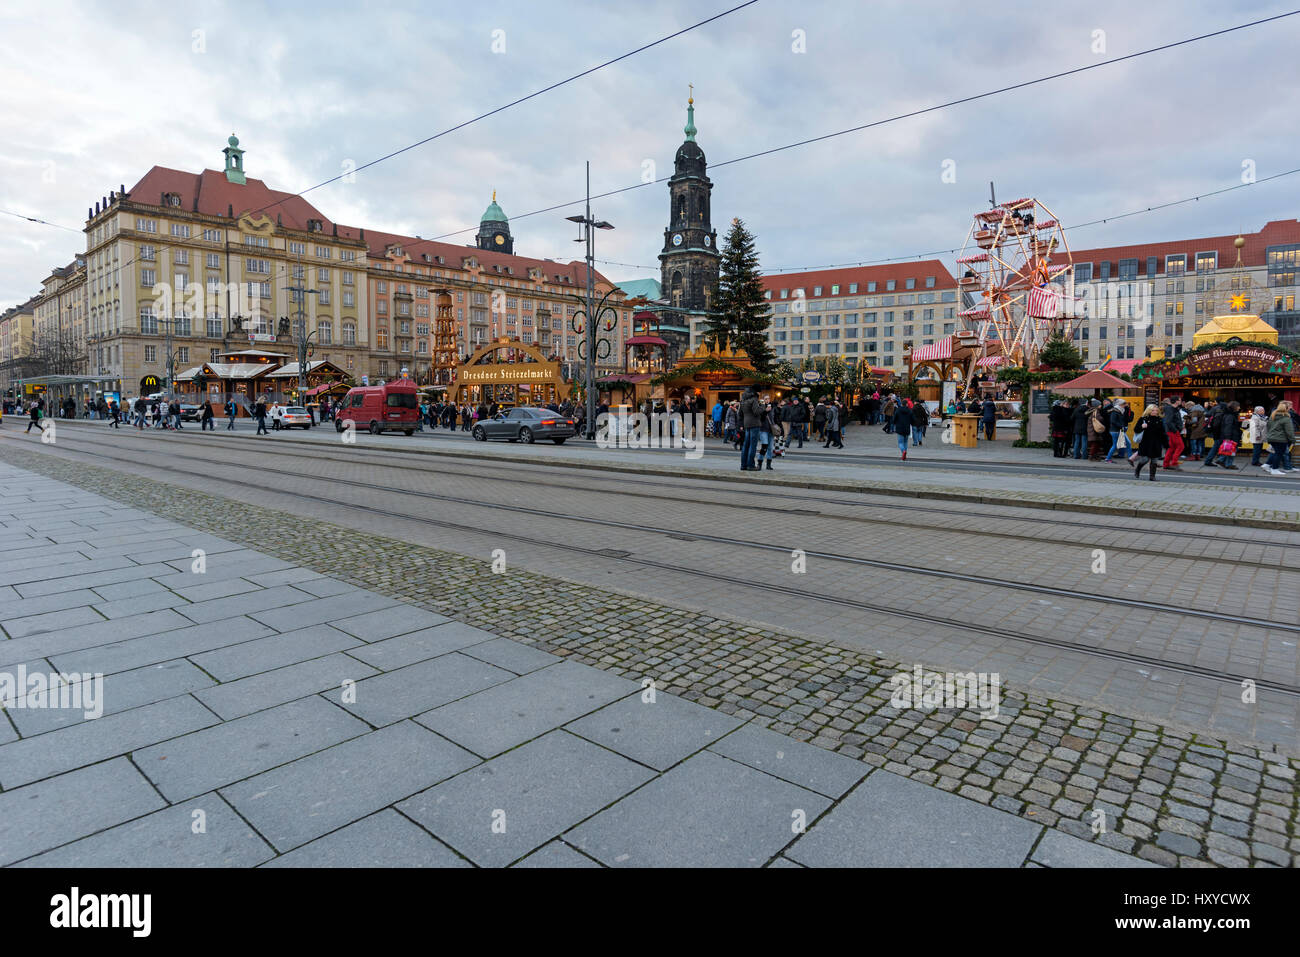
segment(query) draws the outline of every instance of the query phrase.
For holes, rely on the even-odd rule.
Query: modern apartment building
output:
[[[1245,296],[1244,311],[1255,313],[1279,331],[1282,346],[1300,350],[1300,313],[1296,308],[1297,259],[1300,255],[1300,222],[1294,219],[1268,222],[1259,232],[1242,234],[1239,267],[1235,235],[1163,241],[1128,246],[1071,250],[1075,271],[1075,294],[1086,302],[1089,316],[1076,329],[1075,342],[1088,365],[1098,365],[1107,358],[1141,360],[1149,357],[1153,348],[1163,348],[1171,356],[1191,347],[1193,333],[1213,316],[1228,313],[1230,296]]]
[[[847,360],[900,371],[904,369],[903,355],[909,344],[927,345],[959,330],[957,282],[939,260],[923,260],[911,263],[831,269],[764,276],[763,283],[770,310],[769,342],[777,358],[795,363],[812,356],[837,355]],[[698,345],[699,330],[692,334],[692,345]]]

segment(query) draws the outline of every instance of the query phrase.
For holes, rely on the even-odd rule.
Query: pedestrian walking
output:
[[[1280,401],[1267,422],[1265,437],[1271,449],[1271,453],[1263,470],[1274,476],[1295,475],[1297,470],[1287,467],[1286,455],[1294,444],[1296,437],[1296,431],[1292,415],[1292,407],[1290,401]]]
[[[823,427],[825,438],[824,448],[843,448],[841,433],[843,411],[838,402],[833,401],[825,404],[825,417]]]
[[[921,446],[929,420],[929,411],[924,401],[918,399],[913,401],[912,410],[912,446]]]
[[[740,426],[742,430],[741,455],[741,470],[757,470],[755,458],[762,421],[763,407],[754,387],[750,386],[746,389],[739,408]]]
[[[256,435],[270,435],[266,427],[267,404],[264,398],[259,398],[254,409],[254,416],[257,422],[257,428]]]
[[[1181,409],[1182,399],[1178,396],[1171,396],[1166,399],[1161,408],[1168,444],[1168,450],[1162,467],[1167,470],[1181,470],[1178,463],[1185,447],[1182,436],[1185,427],[1183,414]]]
[[[1149,465],[1150,472],[1149,479],[1155,482],[1155,473],[1158,462],[1168,446],[1161,409],[1153,403],[1147,407],[1142,418],[1134,426],[1135,435],[1141,435],[1134,463],[1134,478],[1140,478],[1143,467]]]
[[[892,418],[887,424],[888,430],[895,434],[901,454],[901,460],[906,461],[911,428],[912,415],[910,410],[901,399],[894,404]]]
[[[1111,409],[1108,424],[1111,441],[1110,448],[1105,457],[1105,462],[1109,464],[1113,461],[1116,452],[1120,450],[1121,442],[1121,437],[1127,433],[1129,412],[1125,400],[1117,399]]]
[[[214,416],[210,400],[205,399],[201,411],[201,430],[215,430],[214,424],[213,420]]]
[[[235,426],[236,410],[236,406],[232,398],[225,403],[224,410],[225,414],[228,418],[227,431],[233,431]]]
[[[1211,463],[1229,470],[1237,470],[1235,463],[1235,456],[1242,437],[1242,429],[1239,417],[1240,404],[1234,400],[1228,404],[1219,420],[1217,430],[1216,455]]]
[[[996,405],[992,399],[985,399],[982,408],[982,422],[984,429],[986,439],[991,440],[994,438],[996,425]]]
[[[1257,467],[1261,467],[1261,459],[1267,443],[1266,437],[1268,422],[1263,406],[1256,406],[1248,422],[1248,434],[1253,447],[1251,465]]]

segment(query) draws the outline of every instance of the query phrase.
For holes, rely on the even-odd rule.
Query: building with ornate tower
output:
[[[660,254],[662,295],[669,305],[686,313],[677,315],[682,325],[694,325],[709,310],[719,274],[719,258],[716,233],[711,226],[711,182],[707,176],[707,163],[704,152],[697,143],[692,96],[688,101],[686,139],[677,151],[674,162],[674,173],[668,182],[670,197],[670,220],[664,234],[663,250]]]
[[[491,203],[481,218],[480,229],[476,236],[476,244],[479,249],[513,254],[513,241],[507,217],[496,201],[496,194],[494,190]]]

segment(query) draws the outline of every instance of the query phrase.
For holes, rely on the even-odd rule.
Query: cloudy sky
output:
[[[699,140],[712,166],[715,228],[740,215],[756,233],[766,269],[852,263],[960,247],[994,180],[1001,198],[1036,195],[1070,225],[1237,185],[1249,160],[1258,179],[1300,166],[1300,130],[1295,122],[1300,16],[730,166],[715,163],[1283,12],[1286,6],[1265,2],[928,3],[923,0],[762,0],[719,20],[306,196],[333,220],[429,238],[471,228],[448,241],[468,242],[493,190],[513,223],[518,253],[567,260],[580,252],[564,209],[525,218],[522,214],[582,197],[584,160],[591,159],[593,193],[638,184],[648,170],[665,177],[682,136],[688,82],[695,85]],[[239,134],[249,175],[294,193],[572,75],[728,9],[742,0],[660,0],[652,4],[543,0],[472,3],[11,2],[0,8],[0,209],[80,229],[88,206],[123,182],[130,188],[153,164],[182,169],[221,168],[226,136]],[[1074,247],[1233,233],[1297,215],[1298,175],[1210,199],[1069,233]],[[598,239],[601,269],[615,280],[654,275],[668,210],[666,187],[659,183],[598,201],[594,211],[618,227]],[[82,234],[0,215],[0,310],[26,299],[49,271],[83,249]]]

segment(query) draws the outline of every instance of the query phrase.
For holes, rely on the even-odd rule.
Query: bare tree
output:
[[[69,326],[55,325],[42,328],[34,332],[29,342],[29,355],[33,367],[37,369],[36,375],[75,375],[84,373],[88,359],[88,351],[84,337],[78,337]]]

